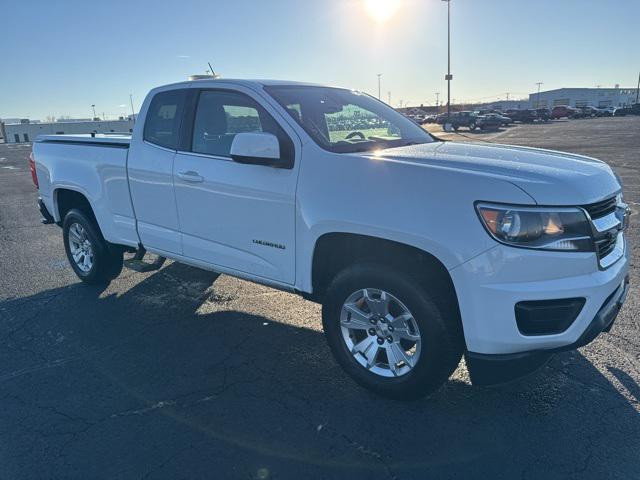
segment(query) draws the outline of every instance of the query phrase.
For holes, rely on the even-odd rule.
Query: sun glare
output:
[[[364,7],[369,16],[378,23],[383,23],[389,20],[396,12],[400,6],[401,0],[364,0]]]

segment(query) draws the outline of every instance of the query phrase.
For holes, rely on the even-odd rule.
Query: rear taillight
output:
[[[29,166],[33,182],[35,186],[39,189],[38,179],[37,177],[35,161],[34,158],[33,153],[32,151],[29,157]]]

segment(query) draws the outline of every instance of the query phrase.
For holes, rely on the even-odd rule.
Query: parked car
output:
[[[535,110],[536,112],[536,120],[538,121],[542,121],[546,122],[550,120],[551,120],[551,112],[546,108],[539,108]]]
[[[599,109],[595,107],[590,106],[580,107],[581,115],[581,117],[585,118],[590,117],[598,117],[603,116],[603,112]]]
[[[612,116],[615,109],[614,107],[598,107],[598,109],[600,112],[600,116],[607,117]]]
[[[423,124],[428,123],[436,123],[437,121],[437,115],[430,114],[432,115],[425,115],[422,122]]]
[[[568,118],[572,118],[578,111],[577,109],[569,106],[554,106],[551,112],[551,116],[553,119]]]
[[[640,103],[636,104],[634,104],[628,107],[626,107],[616,108],[613,114],[615,116],[638,115],[640,115]]]
[[[473,111],[461,111],[452,113],[450,117],[444,116],[439,119],[438,123],[443,124],[451,123],[453,129],[457,131],[461,127],[465,127],[472,131],[479,129],[484,130],[497,129],[502,125],[501,121],[495,118],[481,115]]]
[[[505,115],[503,115],[499,113],[491,112],[493,113],[489,113],[483,114],[484,117],[493,118],[499,120],[501,125],[503,126],[507,126],[514,122],[511,118]]]
[[[440,115],[438,119],[438,123],[443,125],[450,124],[454,130],[458,130],[461,127],[465,127],[471,130],[475,130],[477,123],[477,115],[472,111],[461,111],[457,112],[452,112],[450,116],[446,113]]]
[[[158,270],[164,258],[282,289],[321,303],[324,334],[336,360],[356,382],[380,394],[397,398],[413,398],[438,389],[456,369],[463,354],[473,383],[498,383],[526,374],[544,364],[554,352],[581,347],[612,326],[628,290],[629,253],[623,236],[629,213],[616,175],[606,163],[578,155],[521,147],[439,141],[389,106],[351,90],[277,81],[206,79],[154,88],[144,100],[132,135],[44,135],[36,138],[29,164],[45,221],[62,226],[62,239],[70,266],[83,283],[104,285],[121,273],[124,252],[136,252],[124,265],[135,270]],[[154,262],[145,260],[146,251],[159,256]],[[341,129],[348,123],[355,127],[350,133]]]
[[[537,114],[535,110],[531,109],[515,109],[511,110],[507,110],[506,114],[515,122],[528,123],[533,123],[537,118]]]

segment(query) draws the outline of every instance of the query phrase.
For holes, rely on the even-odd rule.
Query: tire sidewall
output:
[[[339,274],[332,283],[327,292],[322,311],[324,331],[333,354],[337,361],[357,383],[385,396],[396,398],[417,398],[438,388],[452,373],[442,364],[446,357],[451,356],[456,347],[453,343],[441,310],[417,280],[413,280],[409,275],[398,273],[380,266],[366,265],[358,265],[349,268]],[[343,304],[350,294],[364,288],[372,288],[384,290],[393,295],[409,309],[419,327],[421,338],[421,353],[417,363],[410,372],[399,377],[385,377],[372,373],[359,364],[348,349],[341,332],[340,317]],[[459,362],[461,350],[455,354]]]

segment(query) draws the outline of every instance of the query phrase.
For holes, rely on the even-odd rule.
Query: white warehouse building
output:
[[[532,108],[546,108],[551,109],[556,106],[561,106],[582,107],[589,106],[601,108],[610,107],[624,107],[636,103],[636,88],[562,88],[554,90],[544,91],[538,93],[533,93],[529,95],[529,102]]]
[[[115,120],[113,121],[74,121],[68,122],[34,123],[29,122],[6,124],[0,124],[0,136],[4,137],[6,143],[16,143],[31,142],[35,140],[38,135],[49,134],[88,134],[93,132],[98,133],[131,133],[134,125],[133,120]]]

